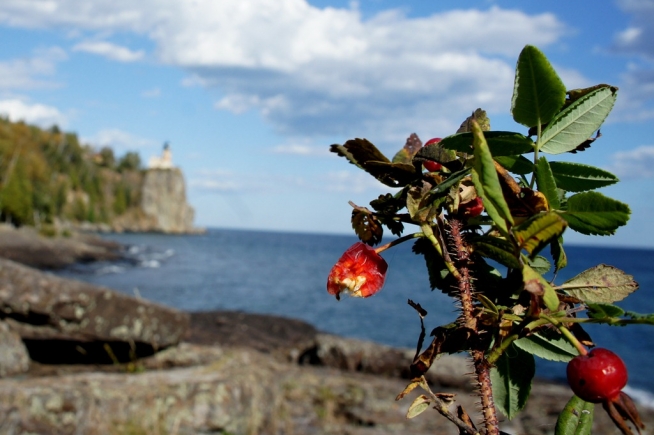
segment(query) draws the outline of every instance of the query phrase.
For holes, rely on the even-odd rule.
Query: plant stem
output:
[[[459,428],[461,434],[476,435],[480,435],[479,432],[451,412],[450,411],[447,403],[431,390],[423,376],[421,379],[421,385],[424,390],[428,392],[434,403],[433,408],[453,423]]]
[[[406,235],[396,239],[384,245],[380,246],[375,249],[375,252],[379,254],[380,253],[390,248],[400,244],[408,240],[420,237],[424,237],[424,233],[414,233],[412,234]]]
[[[554,319],[549,317],[545,315],[541,315],[542,318],[548,321],[558,328],[561,332],[571,344],[573,344],[578,351],[580,355],[586,355],[588,352],[581,342],[576,338],[566,326],[561,323],[560,319]]]
[[[450,236],[455,252],[459,273],[458,282],[461,307],[461,324],[465,327],[470,329],[474,333],[473,340],[478,332],[477,320],[474,315],[472,278],[469,273],[470,258],[467,246],[461,233],[462,222],[455,218],[449,220],[450,228]],[[474,343],[470,352],[477,377],[481,402],[486,435],[499,435],[499,425],[495,408],[490,375],[491,366],[486,359],[483,351],[475,348],[477,343]]]
[[[538,118],[537,133],[537,141],[535,145],[534,152],[534,173],[532,174],[532,178],[530,184],[530,189],[533,189],[536,179],[537,164],[539,156],[538,157],[540,147],[541,139],[542,127],[539,119]]]

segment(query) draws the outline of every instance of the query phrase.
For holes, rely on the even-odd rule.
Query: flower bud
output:
[[[332,268],[329,274],[327,284],[327,289],[328,293],[335,296],[339,300],[341,293],[345,292],[354,297],[368,297],[373,295],[379,291],[383,286],[385,281],[386,273],[388,267],[386,261],[371,247],[361,242],[357,242],[346,251]]]

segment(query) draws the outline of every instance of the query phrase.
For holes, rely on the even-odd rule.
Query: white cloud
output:
[[[15,122],[20,121],[41,126],[41,127],[48,128],[56,124],[61,127],[65,127],[67,120],[66,116],[58,109],[54,107],[37,103],[30,103],[22,99],[15,98],[11,99],[0,100],[0,116],[5,116],[10,120]]]
[[[398,10],[388,10],[365,20],[355,8],[317,8],[302,0],[196,0],[192,2],[181,0],[97,0],[81,4],[75,0],[55,0],[28,4],[21,0],[5,0],[0,5],[0,21],[14,25],[52,27],[110,32],[133,32],[151,39],[156,44],[156,54],[162,62],[182,67],[190,74],[183,84],[216,87],[223,96],[215,104],[218,109],[240,113],[255,109],[281,133],[297,138],[363,135],[391,143],[401,143],[410,131],[426,130],[428,135],[442,136],[456,129],[464,117],[479,106],[492,113],[507,113],[512,88],[515,57],[526,43],[544,47],[557,41],[568,30],[552,13],[530,15],[520,11],[495,7],[485,10],[455,10],[412,19]]]
[[[91,144],[98,148],[108,146],[118,152],[133,151],[136,149],[151,148],[159,144],[155,141],[150,139],[137,136],[119,129],[106,129],[100,131],[91,137],[83,138],[83,141]]]
[[[87,41],[76,44],[73,48],[73,51],[84,52],[98,55],[121,62],[133,62],[142,59],[145,53],[143,50],[133,51],[126,47],[121,46],[105,41]]]
[[[325,157],[330,155],[328,148],[323,145],[319,147],[314,146],[307,144],[292,143],[288,144],[275,146],[271,151],[276,154],[296,155],[303,156],[316,156]]]
[[[610,159],[612,165],[607,169],[618,176],[625,179],[631,179],[650,178],[654,177],[654,146],[641,146],[633,150],[614,153]]]
[[[258,173],[256,177],[252,177],[252,174],[248,174],[236,173],[230,170],[220,169],[201,169],[193,172],[189,182],[190,187],[204,192],[213,193],[252,192],[258,194],[268,194],[272,192],[284,192],[291,186],[298,186],[302,187],[306,184],[303,178],[294,175],[266,173]]]
[[[356,194],[362,193],[368,191],[373,191],[381,193],[387,193],[391,189],[368,174],[362,171],[351,171],[343,170],[328,173],[324,179],[320,184],[324,190],[331,192],[346,192]]]
[[[55,72],[57,63],[66,59],[67,57],[66,53],[59,47],[52,47],[47,49],[37,50],[32,57],[14,59],[0,62],[0,89],[10,90],[42,88],[47,87],[57,87],[59,84],[43,78],[52,76]]]
[[[159,88],[151,88],[153,89],[148,89],[141,92],[141,96],[145,98],[156,98],[160,96],[161,96],[161,89]]]
[[[618,3],[622,10],[631,16],[631,22],[627,28],[617,34],[614,41],[613,50],[620,53],[637,54],[648,58],[654,61],[654,29],[652,25],[654,21],[654,3],[650,0],[620,0]]]
[[[654,2],[650,0],[620,0],[618,4],[631,18],[629,26],[616,35],[611,50],[615,53],[633,56],[622,78],[623,82],[620,86],[621,97],[617,101],[614,120],[633,122],[640,122],[654,119],[654,28],[651,24],[654,20]]]

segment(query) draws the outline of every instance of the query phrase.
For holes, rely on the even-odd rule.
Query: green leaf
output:
[[[648,324],[654,324],[654,313],[642,314],[630,311],[625,311],[624,315],[632,319]]]
[[[557,186],[564,190],[572,192],[580,192],[599,188],[614,184],[619,181],[617,177],[611,173],[602,169],[587,165],[577,163],[563,162],[548,162]]]
[[[438,210],[439,205],[444,201],[444,197],[439,198],[431,193],[430,194],[431,184],[423,181],[421,186],[414,186],[409,189],[407,193],[407,197],[406,206],[413,221],[418,222],[425,222],[429,221],[434,217]]]
[[[536,167],[536,179],[538,190],[544,194],[548,202],[551,209],[559,209],[560,207],[559,197],[557,189],[557,185],[549,163],[545,157],[539,157]]]
[[[440,194],[448,193],[452,187],[464,178],[468,176],[471,172],[471,168],[465,168],[457,172],[452,173],[447,179],[433,188],[430,193],[435,195]]]
[[[509,171],[515,174],[521,175],[525,175],[534,172],[534,164],[528,159],[521,155],[505,156],[498,156],[494,154],[494,159],[502,166]]]
[[[603,195],[597,192],[583,192],[571,196],[567,201],[567,211],[559,213],[567,222],[572,229],[583,234],[592,235],[610,235],[614,234],[618,227],[625,225],[629,218],[630,212],[628,205]]]
[[[591,303],[588,306],[587,314],[589,318],[598,319],[604,319],[609,318],[620,317],[624,315],[625,311],[621,308],[617,306],[609,304]]]
[[[517,62],[512,101],[511,112],[515,121],[528,127],[549,123],[564,104],[566,96],[565,86],[544,54],[536,47],[527,44],[520,54]]]
[[[363,163],[370,161],[390,162],[373,144],[366,139],[361,139],[357,138],[355,139],[349,140],[343,145],[334,144],[330,146],[330,151],[348,159],[351,163],[363,168]]]
[[[555,435],[590,435],[592,430],[594,413],[594,404],[585,401],[577,396],[573,396],[566,405],[558,417],[555,429]]]
[[[413,165],[404,163],[391,163],[369,140],[356,138],[348,141],[343,145],[334,144],[330,146],[330,151],[348,159],[353,164],[363,169],[384,184],[391,187],[401,187],[406,185],[415,180],[419,175]]]
[[[555,263],[555,273],[567,266],[567,256],[563,248],[563,237],[559,237],[556,239],[552,240],[550,247],[551,254],[553,259]]]
[[[537,296],[541,296],[546,307],[552,311],[558,311],[559,300],[555,290],[543,277],[529,266],[530,265],[524,264],[522,270],[524,286],[525,290]]]
[[[489,312],[491,312],[496,315],[496,316],[500,314],[498,307],[487,297],[480,293],[476,293],[476,297]]]
[[[469,242],[474,248],[475,252],[483,256],[496,261],[505,266],[518,269],[521,268],[521,264],[515,254],[515,249],[513,244],[507,240],[491,236],[479,236],[475,237],[470,237]]]
[[[525,250],[531,255],[535,254],[554,238],[558,238],[564,231],[567,225],[565,220],[560,217],[556,212],[544,212],[534,216],[517,226],[513,228],[512,232],[520,248]]]
[[[423,146],[422,142],[416,134],[412,133],[407,139],[405,144],[403,148],[398,151],[395,155],[392,160],[393,163],[400,163],[411,164],[413,157]]]
[[[420,395],[414,400],[407,411],[406,418],[410,419],[416,417],[429,408],[431,404],[431,400],[425,395]]]
[[[589,93],[575,101],[559,113],[542,132],[539,144],[541,151],[552,154],[558,154],[573,150],[579,145],[591,137],[594,132],[598,130],[612,109],[617,98],[617,88],[608,85]]]
[[[471,115],[464,120],[457,131],[457,133],[469,132],[472,131],[471,124],[473,120],[477,122],[483,131],[489,131],[491,128],[490,124],[490,120],[487,115],[486,111],[482,110],[481,108],[477,108]]]
[[[532,380],[535,374],[535,365],[534,356],[512,344],[500,357],[490,373],[495,404],[500,411],[510,419],[514,418],[520,410],[524,408],[530,393]]]
[[[397,236],[401,236],[404,229],[403,223],[394,219],[397,212],[406,206],[406,199],[403,194],[398,194],[398,197],[389,193],[380,196],[376,199],[371,201],[370,204],[378,214],[377,213],[377,218],[382,224],[386,225],[393,234]]]
[[[551,268],[551,264],[548,259],[542,256],[538,255],[531,259],[530,258],[529,264],[536,272],[542,275],[546,274]]]
[[[503,156],[510,156],[533,152],[535,146],[534,142],[530,138],[518,133],[506,131],[484,131],[483,133],[489,148],[494,157]],[[439,144],[445,149],[451,150],[463,153],[473,153],[473,133],[459,133],[444,138]]]
[[[638,282],[634,281],[633,276],[627,274],[623,271],[612,266],[601,264],[585,271],[572,278],[557,288],[563,290],[570,295],[575,297],[587,303],[611,303],[619,301],[625,298],[639,288]]]
[[[473,120],[472,124],[474,140],[474,164],[472,174],[472,179],[478,194],[482,198],[484,206],[488,215],[493,221],[504,233],[508,233],[508,224],[513,225],[513,220],[508,206],[504,198],[493,158],[490,152],[482,131]]]
[[[396,188],[405,186],[418,178],[419,175],[413,165],[401,163],[393,163],[373,161],[369,161],[363,164],[364,170],[375,177],[378,180],[387,186]]]
[[[434,161],[442,164],[448,166],[447,163],[454,162],[457,160],[456,152],[452,150],[446,149],[442,146],[442,141],[422,148],[415,154],[414,160],[414,164],[421,164],[425,161]],[[461,163],[456,162],[459,168],[461,167]]]
[[[457,294],[456,285],[457,281],[449,272],[442,257],[436,250],[428,239],[420,237],[413,245],[412,250],[415,254],[420,255],[424,257],[427,268],[430,286],[432,290],[439,288],[444,293],[450,296]]]
[[[548,331],[545,331],[530,335],[519,339],[514,342],[516,346],[531,354],[547,360],[561,362],[567,362],[579,354],[576,348],[563,336],[552,330]]]

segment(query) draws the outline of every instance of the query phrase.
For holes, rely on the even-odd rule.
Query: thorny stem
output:
[[[470,259],[466,244],[461,234],[462,224],[458,219],[450,219],[450,236],[453,243],[459,272],[458,283],[462,314],[461,324],[477,333],[477,326],[473,311],[473,289],[472,278],[469,274]],[[485,358],[483,351],[474,348],[470,353],[472,358],[479,385],[479,390],[486,435],[499,435],[499,424],[494,403],[490,373],[491,366]]]

